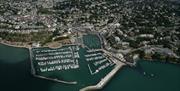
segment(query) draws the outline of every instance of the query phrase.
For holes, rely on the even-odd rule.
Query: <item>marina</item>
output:
[[[91,84],[91,85],[84,88],[80,89],[80,91],[84,91],[102,89],[112,78],[118,71],[120,68],[124,66],[126,61],[123,57],[122,55],[121,55],[117,57],[105,50],[101,47],[102,43],[99,34],[94,33],[92,34],[86,34],[82,35],[81,40],[80,38],[74,40],[80,40],[82,44],[76,45],[65,45],[62,47],[54,49],[48,48],[33,48],[31,54],[32,59],[31,60],[33,64],[32,69],[34,69],[35,70],[34,75],[35,75],[40,78],[43,78],[59,82],[70,84],[78,84],[78,79],[73,79],[75,78],[70,76],[71,80],[67,77],[63,77],[62,73],[63,74],[66,74],[73,71],[79,71],[83,70],[81,67],[80,62],[81,64],[83,60],[84,61],[83,66],[84,66],[90,71],[88,71],[90,75],[89,77],[95,77],[104,71],[106,72],[105,76],[101,76],[99,82],[97,79],[96,83]],[[79,43],[74,43],[77,44]],[[105,70],[110,70],[108,71]],[[95,84],[97,85],[92,85]]]
[[[102,70],[110,66],[114,66],[110,64],[112,63],[114,62],[112,62],[106,57],[105,57],[103,52],[101,51],[88,51],[86,55],[85,55],[87,63],[88,63],[88,67],[91,74],[92,75],[96,74]]]
[[[61,47],[57,48],[50,48],[44,47],[28,49],[30,50],[31,62],[32,74],[36,77],[60,83],[71,84],[78,84],[85,80],[88,82],[92,84],[90,85],[98,83],[101,79],[113,69],[115,68],[115,63],[108,58],[107,55],[105,55],[103,51],[97,48],[102,48],[98,45],[101,45],[99,41],[98,36],[96,38],[96,34],[91,34],[87,35],[83,35],[82,39],[84,44],[79,45],[65,45]],[[83,79],[77,79],[80,75],[82,71],[83,73],[86,69],[87,73],[87,77]],[[100,80],[92,80],[89,78],[94,78],[94,77],[98,79]],[[72,75],[74,76],[63,76],[66,74]],[[86,36],[87,37],[91,39],[92,40],[87,40]],[[93,41],[98,42],[94,45]],[[85,83],[87,82],[82,82]]]
[[[126,61],[121,53],[115,54],[117,53],[112,53],[107,50],[104,49],[102,45],[103,43],[99,35],[95,33],[91,34],[92,33],[88,34],[83,34],[80,38],[81,42],[73,44],[64,45],[58,48],[38,47],[33,48],[29,48],[29,54],[31,66],[31,72],[34,77],[44,79],[53,82],[70,85],[77,85],[75,86],[77,90],[70,90],[72,91],[76,91],[81,90],[79,91],[97,90],[104,89],[108,82],[110,82],[120,69],[123,69],[125,65],[128,65],[132,67],[138,62],[130,63]],[[155,77],[155,74],[151,73],[149,77]],[[143,75],[147,75],[145,71]],[[81,74],[83,73],[84,75]]]
[[[60,84],[56,82],[47,80],[42,80],[45,78],[39,79],[40,78],[35,78],[29,74],[30,70],[29,59],[29,53],[27,49],[17,48],[11,47],[1,44],[0,45],[0,56],[1,54],[0,61],[0,65],[1,69],[0,71],[2,74],[0,76],[2,89],[6,89],[8,91],[23,89],[19,91],[24,91],[22,90],[30,91],[60,91],[58,90],[65,91],[78,91],[82,88],[94,84],[100,80],[100,78],[104,76],[105,75],[101,73],[107,73],[108,72],[104,71],[98,74],[92,76],[96,76],[96,78],[91,76],[91,78],[89,73],[86,74],[82,71],[77,74],[79,74],[76,79],[82,79],[82,81],[78,80],[76,85],[70,85]],[[142,61],[138,61],[146,73],[153,73],[154,75],[153,77],[149,78],[140,74],[139,74],[138,70],[129,67],[125,67],[121,68],[121,71],[116,74],[111,80],[109,84],[99,91],[119,91],[119,89],[126,91],[138,90],[139,91],[157,91],[161,90],[166,91],[178,91],[180,90],[179,85],[180,84],[178,78],[179,80],[180,73],[179,75],[180,66],[178,65],[171,64],[158,62],[152,62],[141,60]],[[86,66],[85,66],[80,67],[88,72],[88,67],[86,70]],[[70,74],[63,74],[67,76]],[[84,53],[82,50],[80,53]],[[2,66],[4,65],[10,65],[8,66]],[[91,83],[92,78],[94,78],[92,82]],[[143,83],[146,81],[146,84]],[[172,84],[167,84],[167,83],[171,83]],[[131,85],[131,88],[128,86]],[[74,81],[76,80],[71,80]],[[18,80],[18,85],[17,83]],[[92,84],[87,84],[90,83]]]
[[[86,60],[84,65],[86,64],[88,69],[89,69],[90,74],[93,75],[97,74],[102,71],[100,70],[104,70],[107,68],[113,68],[114,65],[112,65],[113,62],[109,60],[104,55],[102,51],[92,51],[85,49],[87,48],[82,48],[79,46],[65,46],[61,48],[57,48],[57,50],[48,48],[36,48],[32,49],[33,54],[32,52],[33,59],[32,57],[33,65],[32,69],[35,69],[35,75],[37,75],[37,77],[45,78],[45,77],[49,78],[49,76],[50,76],[50,79],[54,79],[58,80],[58,75],[57,75],[53,77],[52,75],[47,75],[48,74],[56,74],[58,71],[58,74],[65,73],[69,73],[69,71],[72,71],[81,70],[81,65],[80,67],[79,61],[83,61],[83,57]],[[85,55],[80,54],[80,50],[84,50],[84,53]],[[62,81],[57,81],[60,82]]]

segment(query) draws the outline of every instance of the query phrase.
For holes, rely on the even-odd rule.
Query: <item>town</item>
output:
[[[168,59],[170,55],[173,59],[178,57],[180,53],[179,43],[180,35],[180,16],[180,9],[178,1],[164,0],[148,0],[150,1],[142,0],[97,0],[99,1],[93,0],[35,0],[27,0],[23,1],[19,0],[2,0],[0,4],[1,9],[0,12],[0,40],[5,43],[17,45],[25,45],[25,46],[39,43],[41,46],[45,46],[53,44],[59,45],[64,43],[59,43],[59,41],[55,41],[56,39],[61,41],[72,35],[68,35],[69,31],[75,31],[89,29],[92,31],[101,32],[101,34],[107,42],[106,48],[108,47],[112,50],[124,53],[126,56],[131,50],[146,46],[154,46],[160,48],[166,48],[172,51],[149,51],[148,53],[142,50],[137,52],[142,56],[146,55],[151,55],[151,57],[146,57],[149,58],[156,57],[156,55],[160,55],[165,52],[169,52],[166,57],[161,57],[159,58]],[[63,38],[62,35],[67,35]],[[180,61],[175,60],[176,63]],[[65,40],[66,44],[67,44],[67,40]]]
[[[180,63],[180,2],[177,0],[0,0],[0,43],[17,47],[24,47],[29,48],[31,63],[31,69],[33,76],[67,84],[78,84],[79,81],[70,76],[63,76],[62,74],[74,75],[75,72],[85,72],[80,69],[88,70],[89,77],[94,77],[102,72],[102,75],[107,75],[101,78],[96,85],[90,86],[80,89],[80,91],[99,89],[103,88],[108,82],[117,72],[120,69],[125,65],[132,67],[135,67],[137,62],[140,59],[151,61],[157,60],[163,62],[178,64]],[[107,74],[104,74],[103,71],[108,72]]]

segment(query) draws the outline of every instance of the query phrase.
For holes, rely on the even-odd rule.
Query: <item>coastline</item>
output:
[[[0,41],[0,44],[6,45],[11,47],[22,48],[27,48],[27,49],[32,47],[29,45],[16,45],[15,43],[7,41],[2,41],[4,40]]]
[[[20,48],[28,48],[26,49],[32,48],[32,45],[26,44],[28,43],[23,43],[19,44],[18,42],[13,42],[2,40],[0,40],[0,44],[1,44],[13,47]],[[47,45],[45,46],[39,46],[42,47],[46,47],[54,49],[64,46],[65,45],[60,45],[56,47],[52,47]]]
[[[93,86],[87,86],[84,88],[88,88]],[[16,48],[27,48],[25,47],[18,47]],[[9,45],[12,47],[13,47],[17,47],[16,46]],[[39,77],[33,75],[34,77],[41,78]],[[152,60],[149,62],[154,61],[156,60]],[[9,46],[8,44],[6,45],[8,46]],[[40,77],[43,79],[44,79],[44,78]],[[0,43],[2,44],[4,43]],[[161,62],[160,60],[159,62]],[[162,63],[164,63],[163,61]],[[48,78],[47,80],[49,80]],[[51,81],[53,81],[52,79]],[[4,44],[5,45],[7,44]],[[143,58],[143,60],[144,60],[144,59]],[[147,59],[147,61],[148,61],[148,60]],[[157,60],[157,62],[158,62],[158,61]],[[47,78],[45,78],[45,79],[46,79]],[[71,81],[71,83],[72,83],[72,82]],[[74,83],[74,82],[73,81],[73,83]]]
[[[48,80],[51,81],[58,82],[66,84],[77,84],[77,82],[75,81],[70,81],[72,82],[60,80],[55,78],[50,78],[42,76],[36,74],[32,61],[31,57],[32,58],[31,48],[33,47],[30,45],[16,45],[16,43],[5,41],[1,41],[0,43],[1,43],[8,46],[20,48],[28,48],[29,50],[30,55],[31,67],[31,74],[35,77]],[[113,77],[123,65],[115,62],[119,62],[118,61],[114,62],[117,64],[115,68],[104,77],[95,85],[89,86],[87,86],[79,90],[82,91],[95,90],[102,89]],[[78,45],[76,44],[64,44],[66,45],[62,45],[58,47],[57,48],[59,48],[63,46],[72,45]],[[50,48],[52,47],[46,46],[39,46],[42,47],[46,47]],[[107,54],[111,54],[110,56],[114,57],[111,53],[108,52]],[[104,45],[101,39],[102,45],[100,46],[102,46]],[[126,62],[125,61],[121,59],[122,62]],[[100,49],[104,50],[104,48],[103,47]],[[88,47],[84,45],[84,46],[88,48]],[[150,61],[152,60],[147,60]],[[54,48],[56,49],[56,47]],[[54,49],[53,47],[52,49]]]
[[[152,66],[148,66],[149,71],[147,72],[152,72],[157,71],[154,69],[158,69],[157,73],[158,73],[153,76],[157,79],[151,78],[148,81],[147,79],[147,77],[138,77],[142,75],[135,71],[134,69],[133,71],[131,67],[126,66],[115,75],[110,81],[102,90],[103,91],[109,91],[114,90],[112,91],[117,91],[120,89],[123,91],[132,91],[136,87],[140,88],[136,90],[142,91],[146,91],[145,86],[146,87],[152,86],[151,87],[153,88],[148,90],[147,91],[155,90],[153,91],[158,91],[157,88],[158,88],[164,91],[171,91],[168,89],[178,89],[174,91],[179,91],[178,83],[180,83],[176,80],[179,79],[179,70],[179,65],[175,65],[171,64],[172,69],[169,68],[169,66],[167,67],[168,64],[164,63],[162,63],[162,66],[158,61],[150,63],[145,60],[144,62],[139,61],[139,62],[144,64],[140,65],[143,67],[149,65],[160,65],[160,68],[159,66],[155,66],[155,68]],[[1,88],[6,88],[7,91],[17,90],[23,86],[25,89],[28,88],[27,91],[32,91],[40,90],[40,91],[44,88],[50,88],[49,91],[79,91],[79,88],[78,90],[74,90],[74,88],[78,88],[80,86],[74,85],[63,85],[63,84],[47,80],[36,78],[34,80],[34,76],[27,74],[25,74],[19,71],[15,71],[22,65],[21,69],[28,69],[30,68],[26,66],[22,66],[25,64],[20,65],[15,65],[15,67],[16,68],[12,69],[8,66],[2,66],[3,70],[7,71],[12,70],[12,79],[14,79],[17,81],[21,80],[24,82],[16,84],[12,83],[12,80],[6,80],[9,78],[9,74],[4,73],[5,77],[2,81],[5,85],[10,86],[8,85],[14,86],[9,88],[3,87]],[[163,72],[160,70],[169,70],[171,71],[167,71],[170,72],[169,75],[164,75],[167,73],[160,73],[160,75],[158,72]],[[168,81],[175,82],[169,86],[165,83],[170,82]],[[20,74],[20,78],[19,76],[17,79],[16,74]],[[172,81],[167,79],[167,80],[164,78],[171,78],[172,80]],[[147,81],[147,83],[148,84],[144,84],[144,81]],[[22,79],[21,77],[26,77],[26,79]],[[52,85],[50,86],[47,84],[51,83]],[[126,88],[130,86],[133,86],[130,88]],[[126,82],[124,82],[125,80],[123,79],[127,79]],[[163,82],[160,82],[158,83],[159,80],[158,79]],[[158,75],[159,77],[160,78],[156,78]],[[31,82],[34,84],[33,86],[31,83]],[[2,50],[1,53],[4,53]],[[8,54],[7,57],[9,57]],[[143,65],[146,64],[148,64],[147,65]],[[12,52],[7,52],[10,53]],[[27,68],[22,68],[25,67]],[[153,86],[151,85],[154,84]],[[165,88],[160,88],[163,87]]]

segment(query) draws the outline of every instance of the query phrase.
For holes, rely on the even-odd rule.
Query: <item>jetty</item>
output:
[[[101,80],[98,84],[92,86],[88,86],[84,88],[80,89],[80,91],[88,91],[102,89],[113,77],[125,64],[126,66],[126,64],[122,62],[117,60],[115,64],[116,64],[115,68],[110,72],[103,78]]]
[[[29,53],[31,66],[31,72],[34,76],[36,74],[33,62],[32,58],[33,58],[31,49],[32,51],[32,48],[31,47],[27,48],[29,49]]]
[[[38,75],[35,75],[34,73],[34,77],[35,77],[48,80],[51,81],[62,83],[67,84],[73,85],[77,84],[77,81],[66,81],[60,80],[55,78],[55,79],[42,76]]]

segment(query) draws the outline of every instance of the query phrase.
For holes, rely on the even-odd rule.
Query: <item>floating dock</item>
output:
[[[126,64],[119,61],[117,61],[116,64],[115,68],[103,78],[101,80],[97,85],[92,86],[88,86],[84,88],[80,89],[80,91],[88,91],[91,90],[89,91],[94,90],[102,89],[113,77],[119,70],[120,69]]]

